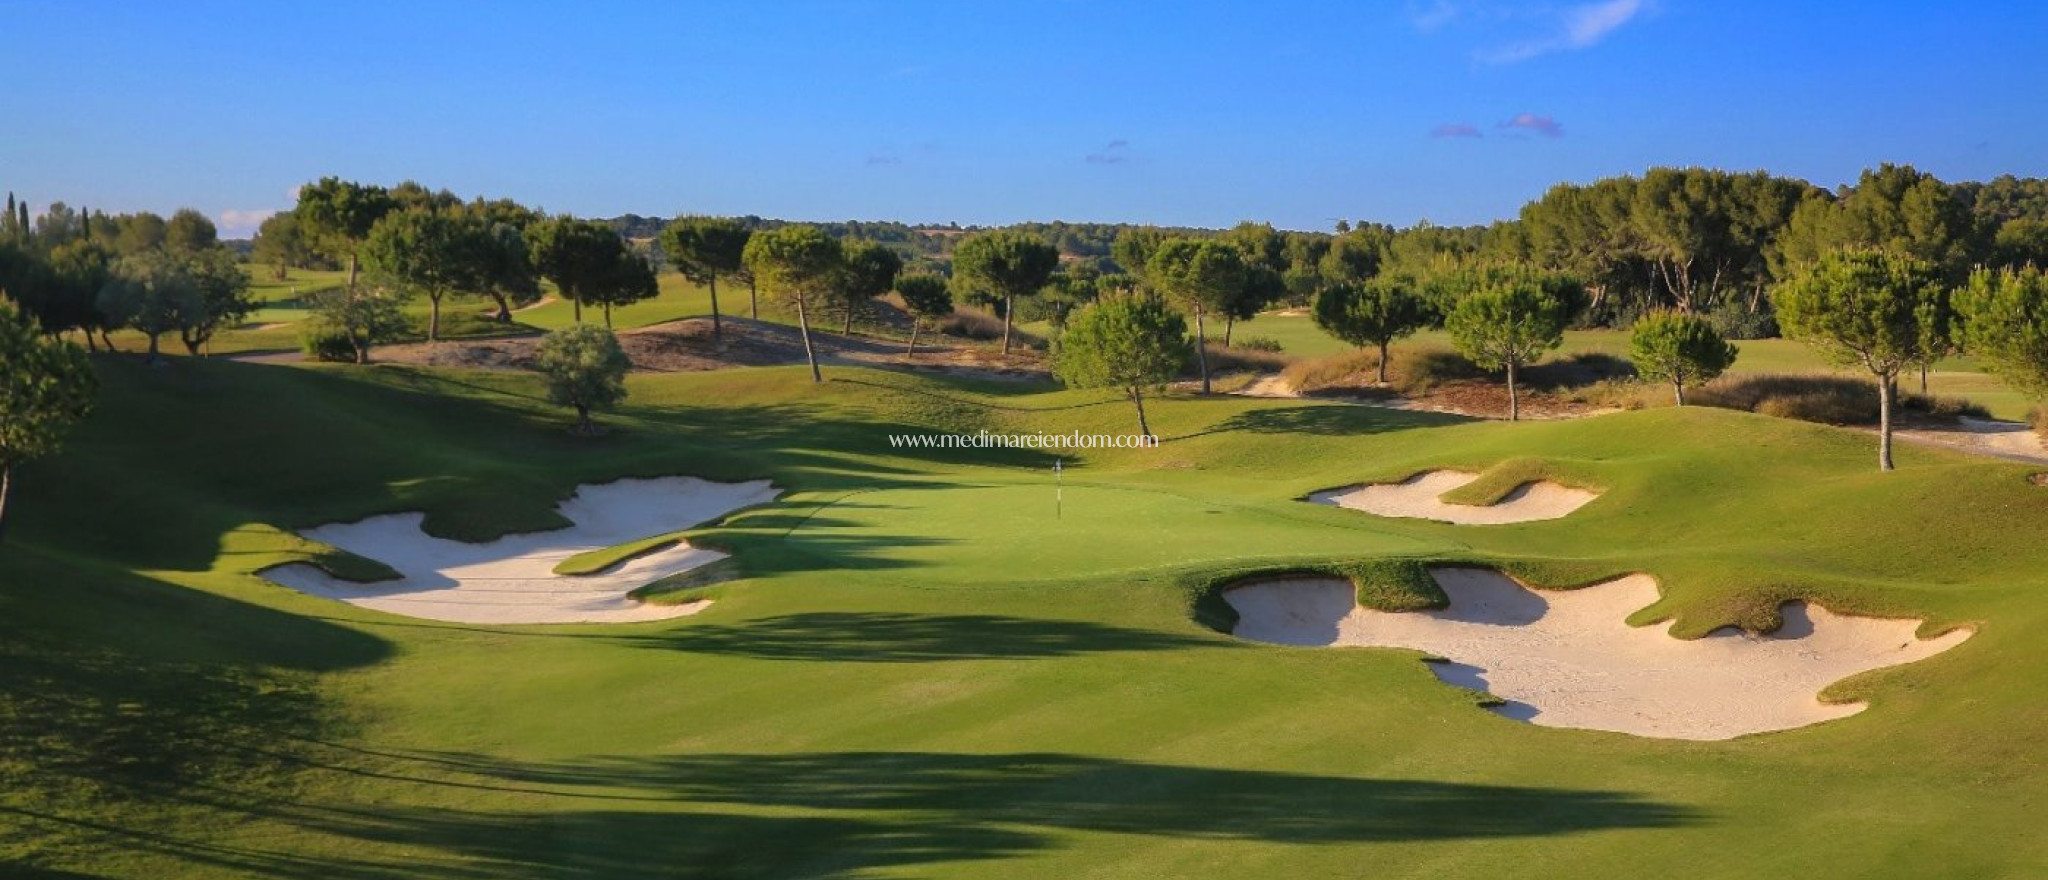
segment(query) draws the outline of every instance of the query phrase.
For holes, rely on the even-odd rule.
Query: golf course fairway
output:
[[[1604,878],[1676,871],[1689,878],[2048,877],[2048,747],[2048,494],[2027,465],[1905,446],[1896,473],[1877,472],[1868,434],[1723,410],[1672,408],[1515,424],[1302,400],[1175,396],[1146,402],[1161,447],[1066,454],[1034,449],[892,449],[888,435],[967,432],[1129,433],[1136,417],[1115,394],[835,367],[815,386],[800,366],[635,376],[601,437],[576,436],[528,374],[100,358],[100,407],[60,454],[19,468],[0,576],[0,874],[125,878],[1090,877]],[[1695,639],[1726,625],[1770,632],[1784,603],[1805,599],[1839,614],[1924,620],[1919,637],[1970,629],[1949,651],[1837,682],[1821,698],[1869,704],[1851,717],[1717,742],[1530,725],[1483,709],[1484,695],[1439,682],[1416,650],[1271,646],[1236,638],[1222,587],[1249,577],[1353,573],[1362,602],[1392,611],[1441,600],[1412,575],[1430,565],[1493,569],[1542,586],[1583,586],[1641,572],[1663,595],[1627,621]],[[721,554],[722,575],[655,596],[654,602],[714,601],[692,617],[618,624],[496,625],[415,619],[299,593],[257,574],[293,562],[366,583],[391,572],[297,534],[318,526],[419,510],[426,534],[474,542],[568,526],[556,506],[581,485],[655,476],[769,482],[781,495],[680,535]],[[1305,503],[1310,493],[1441,470],[1472,472],[1501,493],[1540,477],[1598,495],[1562,518],[1475,527]]]

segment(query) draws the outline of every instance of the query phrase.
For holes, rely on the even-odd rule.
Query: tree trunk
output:
[[[512,320],[512,316],[508,297],[502,294],[493,294],[493,298],[499,308],[493,319],[499,323],[509,324]]]
[[[4,537],[6,529],[7,515],[7,504],[11,488],[11,466],[7,467],[0,467],[0,543],[4,543]]]
[[[1510,421],[1519,421],[1519,404],[1517,384],[1517,364],[1511,359],[1507,364],[1507,382],[1510,401]]]
[[[159,333],[148,333],[147,362],[153,365],[161,362],[159,346]]]
[[[349,256],[349,261],[347,281],[347,289],[352,298],[355,291],[358,272],[358,257],[352,249]]]
[[[84,328],[83,334],[87,341],[89,352],[94,353],[98,353],[98,346],[91,328]]]
[[[758,295],[757,282],[753,277],[749,276],[748,283],[750,298],[750,319],[755,320],[759,320],[758,309]]]
[[[111,339],[109,328],[100,328],[100,334],[101,340],[105,348],[109,352],[113,352],[117,351],[116,347]]]
[[[582,304],[580,298],[570,297],[572,304],[573,323],[582,324],[581,311]]]
[[[1223,345],[1228,349],[1232,344],[1235,319],[1233,315],[1226,315],[1226,329],[1223,338]]]
[[[429,295],[430,306],[429,343],[438,343],[438,331],[440,320],[441,298],[440,294]]]
[[[1197,343],[1198,369],[1201,379],[1201,393],[1206,395],[1211,393],[1211,385],[1209,371],[1206,356],[1206,344],[1204,320],[1206,311],[1197,303],[1195,310],[1197,325]]]
[[[1685,400],[1684,387],[1681,381],[1674,379],[1673,383],[1676,405],[1682,407],[1686,405]]]
[[[1011,348],[1011,330],[1013,310],[1013,297],[1006,295],[1004,298],[1003,321],[1002,354],[1009,355]]]
[[[855,305],[850,302],[846,304],[847,310],[842,335],[850,337],[852,333],[853,324],[855,316]]]
[[[1920,395],[1925,396],[1928,392],[1929,362],[1923,360],[1919,365],[1919,377]]]
[[[587,435],[594,433],[594,427],[590,418],[588,406],[580,403],[575,405],[578,415],[578,432]]]
[[[713,338],[715,343],[722,342],[722,326],[718,300],[717,277],[714,273],[709,279],[709,289],[713,326]]]
[[[348,330],[346,334],[354,352],[355,357],[354,362],[358,365],[364,365],[368,363],[367,356],[368,347],[367,339],[361,337],[353,330]]]
[[[1378,379],[1379,384],[1384,385],[1388,383],[1388,365],[1390,341],[1383,340],[1379,344]]]
[[[822,378],[810,335],[808,324],[805,297],[800,294],[796,298],[800,327],[800,331],[806,356],[813,378],[814,384],[822,382]]]
[[[919,330],[922,322],[914,319],[911,333],[906,351],[906,357],[914,357],[915,349],[915,344],[917,340]]]
[[[1140,436],[1151,437],[1142,397],[1142,389],[1134,387],[1129,390],[1131,398],[1135,404],[1140,424]]]
[[[605,327],[609,331],[613,326],[612,319],[612,307],[610,302],[606,301],[602,305],[603,318]]]
[[[1880,406],[1880,427],[1879,466],[1881,471],[1894,471],[1892,448],[1892,416],[1894,392],[1893,387],[1894,376],[1882,376],[1879,384]]]

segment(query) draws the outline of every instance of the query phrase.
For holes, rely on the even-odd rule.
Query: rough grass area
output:
[[[1727,377],[1702,387],[1689,395],[1689,403],[1832,425],[1876,425],[1880,417],[1878,391],[1875,381],[1838,376],[1814,375],[1759,374]],[[1899,412],[1948,419],[1963,416],[1990,418],[1988,410],[1965,399],[1904,393],[1898,397]]]
[[[1147,403],[1163,447],[1064,454],[1059,503],[1046,450],[892,450],[897,432],[1128,432],[1132,408],[1115,394],[836,367],[816,386],[800,366],[636,375],[602,438],[572,437],[535,376],[512,372],[191,362],[147,369],[126,356],[97,359],[104,397],[64,452],[17,469],[0,579],[0,859],[14,874],[121,878],[340,877],[364,880],[647,876],[869,878],[1344,876],[1491,878],[1531,870],[1598,878],[1676,863],[1703,877],[2031,877],[2048,869],[2038,735],[2048,724],[2048,583],[2038,562],[2048,500],[2025,466],[1910,446],[1880,475],[1864,433],[1698,406],[1518,425],[1320,401],[1166,394]],[[1659,578],[1664,597],[1636,620],[1673,619],[1681,636],[1732,623],[1767,630],[1786,598],[1812,598],[1836,610],[1979,626],[1977,637],[1936,659],[1845,681],[1828,696],[1872,702],[1860,716],[1794,731],[1703,745],[1529,726],[1487,714],[1400,651],[1322,651],[1251,645],[1220,634],[1203,590],[1233,576],[1354,566],[1363,601],[1400,605],[1421,595],[1415,567],[1432,560],[1491,566],[1548,587],[1641,570]],[[398,511],[425,510],[429,531],[476,540],[539,527],[577,484],[669,474],[776,481],[788,494],[691,535],[734,556],[724,582],[682,585],[659,600],[718,597],[698,616],[629,626],[478,627],[427,623],[318,599],[265,583],[254,571],[315,556],[289,529]],[[1296,500],[1311,491],[1439,468],[1530,468],[1606,490],[1570,519],[1481,529],[1371,517]]]

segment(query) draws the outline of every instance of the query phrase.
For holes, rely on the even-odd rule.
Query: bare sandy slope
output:
[[[1448,470],[1433,470],[1420,473],[1398,483],[1369,484],[1315,493],[1308,497],[1314,503],[1331,504],[1381,516],[1428,519],[1463,525],[1488,525],[1539,521],[1565,517],[1599,496],[1595,493],[1550,482],[1534,482],[1521,485],[1493,505],[1482,506],[1446,503],[1438,496],[1477,480],[1480,475]]]
[[[690,528],[744,507],[771,501],[777,493],[767,481],[727,484],[680,476],[583,486],[557,509],[575,525],[561,530],[513,535],[480,545],[436,538],[422,532],[420,512],[377,516],[353,523],[327,525],[301,532],[305,537],[383,562],[403,574],[402,579],[368,584],[339,580],[311,565],[295,564],[265,570],[263,576],[286,587],[367,608],[420,618],[467,623],[508,624],[645,621],[684,616],[702,610],[709,602],[668,605],[642,604],[625,594],[651,582],[725,558],[723,554],[682,543],[638,557],[598,574],[575,576],[555,575],[554,566],[577,554]]]
[[[1866,707],[1862,703],[1825,704],[1817,696],[1828,684],[1862,672],[1930,657],[1969,638],[1965,629],[1924,641],[1915,637],[1918,621],[1851,617],[1800,601],[1783,607],[1784,626],[1765,637],[1726,627],[1696,641],[1672,638],[1667,626],[1629,627],[1624,618],[1658,599],[1657,583],[1648,575],[1633,575],[1576,590],[1534,591],[1495,571],[1439,568],[1431,573],[1451,601],[1443,610],[1392,614],[1358,607],[1351,583],[1336,579],[1296,579],[1248,584],[1225,593],[1241,617],[1234,634],[1251,640],[1288,645],[1397,647],[1423,651],[1452,662],[1431,664],[1439,679],[1488,692],[1508,702],[1494,711],[1539,725],[1613,731],[1658,738],[1709,740],[1794,728],[1855,714]]]

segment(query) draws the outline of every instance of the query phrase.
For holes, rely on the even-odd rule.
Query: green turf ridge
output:
[[[103,402],[62,454],[18,469],[0,580],[0,864],[115,878],[342,876],[358,878],[730,877],[1345,876],[1364,864],[1386,877],[1635,876],[1645,864],[1678,864],[1704,878],[2026,876],[2048,872],[2048,843],[2035,832],[2048,787],[2034,731],[2048,729],[2048,578],[2038,564],[2048,493],[2025,478],[2039,468],[1920,448],[1901,448],[1897,473],[1877,474],[1868,435],[1735,412],[1674,408],[1514,425],[1311,401],[1170,395],[1147,404],[1165,447],[1066,455],[1064,506],[1055,518],[1050,455],[1030,450],[890,450],[887,434],[926,431],[1128,432],[1136,419],[1115,395],[835,368],[815,387],[801,367],[630,376],[631,399],[600,438],[574,437],[531,375],[459,371],[100,358]],[[1302,651],[1227,637],[1205,590],[1233,576],[1351,564],[1381,566],[1388,598],[1407,596],[1415,566],[1445,561],[1492,567],[1545,587],[1650,572],[1664,597],[1631,622],[1673,618],[1682,637],[1730,623],[1768,630],[1782,600],[1808,597],[1834,610],[1976,627],[1974,638],[1939,657],[1847,680],[1825,696],[1872,704],[1844,721],[1713,744],[1527,726],[1483,712],[1401,651]],[[689,535],[733,555],[722,581],[657,598],[717,597],[692,617],[624,626],[485,627],[413,620],[297,594],[253,574],[318,552],[291,529],[418,509],[436,533],[477,541],[540,527],[578,484],[668,474],[774,481],[787,495]],[[1302,503],[1308,491],[1441,467],[1483,468],[1524,459],[1549,463],[1605,490],[1601,501],[1560,520],[1474,529]]]

